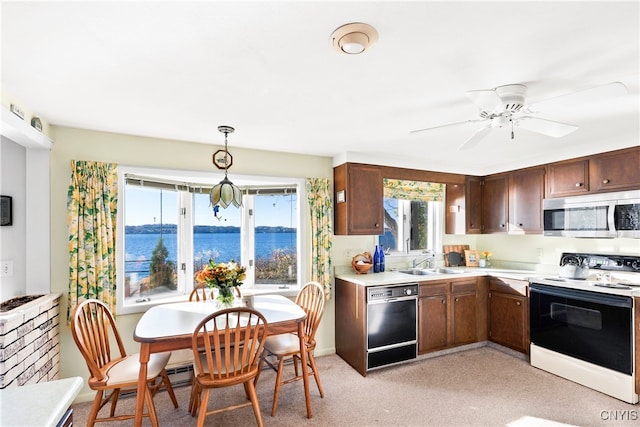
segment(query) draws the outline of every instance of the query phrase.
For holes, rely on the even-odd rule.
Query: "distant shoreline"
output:
[[[162,233],[169,234],[177,234],[177,224],[144,224],[146,225],[129,226],[125,226],[125,234],[158,234]],[[240,227],[230,226],[214,226],[196,225],[194,228],[194,233],[199,234],[232,233],[240,233]],[[255,228],[256,233],[294,233],[298,230],[295,228],[278,226],[274,227],[268,226],[259,226]]]

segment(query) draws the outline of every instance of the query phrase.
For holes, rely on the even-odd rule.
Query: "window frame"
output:
[[[445,201],[433,202],[423,202],[428,204],[428,213],[427,226],[429,233],[427,240],[427,248],[410,250],[405,243],[406,237],[410,235],[411,221],[410,209],[412,201],[421,201],[419,200],[410,200],[396,199],[398,204],[398,229],[399,233],[398,237],[398,241],[402,241],[401,250],[394,248],[390,248],[388,256],[397,256],[418,255],[429,251],[433,253],[441,253],[443,250],[443,239],[445,228]],[[378,236],[378,244],[380,244],[380,239],[383,235]]]
[[[116,284],[117,314],[129,314],[143,312],[156,305],[187,300],[194,286],[193,245],[188,243],[193,241],[193,230],[192,199],[191,194],[184,192],[178,194],[178,209],[186,209],[186,215],[178,215],[177,239],[181,256],[177,261],[178,292],[176,296],[130,304],[125,303],[124,289],[125,279],[125,198],[126,174],[140,175],[165,180],[194,183],[209,185],[217,183],[220,179],[220,175],[208,172],[129,166],[120,165],[118,173],[118,202],[116,240],[116,263],[117,273]],[[282,186],[296,186],[297,217],[298,221],[296,233],[297,268],[297,283],[284,285],[257,285],[246,280],[241,289],[262,294],[280,294],[286,296],[295,296],[307,276],[308,266],[307,260],[310,256],[310,248],[303,244],[303,237],[307,235],[309,216],[306,206],[306,194],[305,179],[296,177],[260,176],[233,174],[233,182],[240,187],[257,185]],[[246,226],[253,223],[254,215],[245,215],[243,210],[241,221],[241,254],[245,256],[245,241],[247,230]],[[247,264],[248,278],[255,278],[255,256],[251,268]],[[185,271],[179,268],[182,262],[186,263]]]

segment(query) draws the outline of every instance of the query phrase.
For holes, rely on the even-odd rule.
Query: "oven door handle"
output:
[[[628,297],[616,295],[576,290],[568,288],[555,287],[551,287],[543,285],[538,285],[532,283],[530,287],[530,294],[537,293],[564,298],[569,298],[593,303],[626,308],[632,308],[633,304],[633,300]]]

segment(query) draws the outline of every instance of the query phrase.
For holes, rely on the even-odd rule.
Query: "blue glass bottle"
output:
[[[380,271],[380,257],[379,248],[376,244],[376,246],[373,257],[373,263],[374,273],[379,273]]]
[[[379,258],[380,263],[380,267],[379,271],[382,272],[386,271],[385,270],[385,256],[384,249],[383,245],[380,245]]]

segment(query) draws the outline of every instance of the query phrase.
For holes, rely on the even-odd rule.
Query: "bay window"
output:
[[[236,261],[247,268],[247,277],[240,290],[259,292],[280,292],[287,289],[296,291],[303,276],[305,249],[300,243],[303,227],[301,203],[304,199],[304,180],[293,178],[233,176],[234,183],[244,190],[242,207],[229,206],[225,209],[210,205],[209,193],[213,179],[207,174],[120,167],[122,178],[118,214],[119,221],[118,256],[118,313],[143,311],[148,305],[186,299],[193,288],[195,273],[211,259],[218,263]]]

